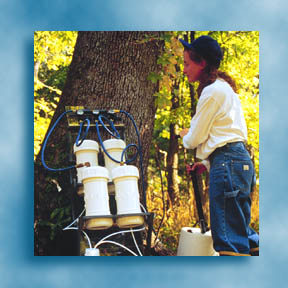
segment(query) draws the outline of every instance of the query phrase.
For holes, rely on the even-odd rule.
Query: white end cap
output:
[[[106,150],[117,149],[123,150],[126,146],[125,142],[123,140],[119,139],[108,139],[103,142],[103,144]]]
[[[74,153],[79,152],[77,151],[90,150],[94,150],[98,152],[99,152],[99,146],[97,142],[93,140],[84,140],[82,144],[81,145],[77,147],[75,142],[73,147]]]
[[[134,177],[139,178],[139,172],[137,167],[132,165],[123,165],[125,166],[120,166],[113,169],[112,172],[112,178],[113,180],[117,178],[124,177]]]
[[[109,172],[107,168],[100,166],[93,166],[89,167],[85,167],[83,170],[82,175],[82,181],[89,178],[107,178],[108,181],[109,177]]]

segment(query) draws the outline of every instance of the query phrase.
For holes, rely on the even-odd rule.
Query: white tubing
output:
[[[88,242],[90,250],[91,249],[93,249],[90,239],[85,231],[82,230],[82,231],[86,238]]]
[[[132,229],[130,229],[134,243],[140,256],[143,256],[139,247],[136,240]]]
[[[119,234],[131,232],[131,230],[123,230],[125,231],[121,231],[115,232],[104,237],[99,241],[98,242],[94,247],[95,248],[97,247],[98,243],[103,241],[111,237]],[[145,228],[144,226],[143,228],[135,229],[134,228],[133,232],[138,232],[146,229]]]
[[[119,246],[128,251],[135,256],[140,256],[138,255],[128,248],[121,244],[113,241],[105,240],[107,241],[98,242],[95,247],[96,248],[100,245],[107,243],[113,244]]]
[[[86,238],[88,242],[90,250],[91,249],[93,249],[90,239],[86,232],[82,230],[82,232]],[[72,227],[63,229],[64,230],[78,230],[78,228],[76,227]]]
[[[146,214],[147,212],[147,211],[142,203],[140,201],[140,205],[142,209]]]
[[[85,207],[83,210],[77,218],[70,224],[61,230],[66,230],[71,227],[74,223],[76,223],[83,214],[85,211]]]

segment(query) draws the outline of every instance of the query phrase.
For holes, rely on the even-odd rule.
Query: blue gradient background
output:
[[[287,212],[286,143],[287,115],[286,68],[288,50],[287,43],[287,1],[282,0],[242,1],[219,0],[203,1],[180,0],[112,1],[29,1],[2,0],[0,6],[0,31],[1,35],[0,54],[1,123],[0,224],[0,287],[51,287],[55,288],[60,287],[150,287],[222,287],[285,287],[288,273],[286,268],[288,252]],[[33,257],[33,34],[34,30],[260,30],[260,36],[260,173],[260,212],[261,256],[257,257],[126,257]]]

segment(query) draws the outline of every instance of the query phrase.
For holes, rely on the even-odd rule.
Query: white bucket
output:
[[[75,143],[73,148],[76,158],[76,163],[77,165],[82,164],[89,162],[91,167],[92,166],[97,166],[98,164],[98,158],[99,146],[97,142],[93,140],[84,140],[82,144],[81,145],[77,147]],[[80,167],[82,168],[77,168],[77,181],[78,183],[82,183],[83,175],[83,169],[86,167]]]
[[[200,228],[184,227],[181,230],[179,242],[177,252],[177,256],[218,256],[218,254],[213,248],[213,242],[210,230],[203,234],[201,232]]]
[[[96,217],[92,219],[87,220],[86,224],[86,228],[92,230],[105,229],[111,227],[113,224],[113,220],[111,216],[109,204],[109,200],[107,184],[109,178],[108,174],[108,170],[104,167],[96,166],[86,167],[83,170],[84,199],[85,201],[86,216],[104,216],[102,217]]]
[[[125,216],[120,215],[127,214],[136,214],[141,213],[139,194],[138,186],[139,172],[136,166],[129,165],[120,166],[112,170],[112,178],[115,185],[115,197],[117,205],[117,215],[120,216],[116,220],[118,226],[122,228],[134,227],[142,225],[144,222],[144,217],[139,215]]]
[[[123,140],[119,139],[108,139],[110,140],[105,140],[103,143],[103,145],[108,154],[114,159],[118,161],[121,161],[121,156],[123,151],[126,146],[125,142]],[[106,167],[108,169],[109,173],[109,181],[112,181],[112,170],[115,168],[120,166],[120,163],[118,163],[112,160],[104,153],[105,168]],[[123,161],[125,161],[125,155],[123,158]]]

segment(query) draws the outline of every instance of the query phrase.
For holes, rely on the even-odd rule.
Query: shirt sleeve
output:
[[[203,91],[203,93],[200,98],[196,108],[196,112],[190,123],[190,127],[188,132],[183,138],[183,146],[188,149],[193,149],[208,139],[209,133],[212,125],[215,119],[216,115],[219,110],[220,106],[211,94],[209,95]]]
[[[206,168],[209,173],[210,171],[210,164],[209,160],[205,159],[201,161],[201,162]]]

